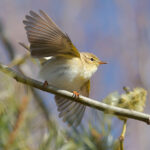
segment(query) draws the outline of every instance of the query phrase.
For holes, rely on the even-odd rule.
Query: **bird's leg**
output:
[[[73,91],[73,97],[77,99],[78,97],[79,99],[79,93],[77,91]]]
[[[43,86],[43,87],[47,87],[48,86],[48,82],[46,81],[44,81]]]

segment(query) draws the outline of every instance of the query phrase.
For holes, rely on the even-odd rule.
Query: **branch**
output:
[[[29,103],[29,100],[27,96],[24,96],[21,102],[21,105],[20,105],[16,121],[13,129],[9,136],[7,146],[6,144],[5,150],[9,150],[11,146],[11,144],[12,146],[16,138],[17,134],[18,131],[20,127],[22,122],[23,122],[24,118],[24,116],[25,110],[26,110]]]
[[[145,122],[148,124],[150,124],[150,115],[135,111],[121,108],[119,107],[111,106],[101,102],[85,97],[80,95],[78,99],[77,99],[73,97],[73,93],[70,92],[65,90],[61,90],[52,86],[48,85],[47,87],[43,86],[43,83],[39,81],[33,79],[25,76],[15,71],[7,66],[0,63],[0,70],[4,73],[5,73],[9,76],[14,78],[17,81],[31,86],[50,93],[58,95],[63,97],[68,98],[73,101],[78,102],[84,105],[94,108],[98,110],[112,114],[113,113],[114,115],[121,116],[134,119],[137,120]]]

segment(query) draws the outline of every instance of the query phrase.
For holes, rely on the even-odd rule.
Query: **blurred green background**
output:
[[[27,13],[31,10],[37,11],[41,9],[47,13],[56,23],[64,31],[68,34],[75,45],[81,51],[87,51],[96,54],[100,59],[109,63],[109,64],[100,67],[92,79],[91,86],[91,92],[90,97],[101,101],[110,93],[114,91],[123,92],[122,87],[127,86],[133,88],[139,86],[145,88],[149,94],[150,88],[150,77],[149,79],[150,70],[150,0],[88,0],[84,1],[80,0],[38,0],[34,1],[28,0],[0,0],[0,62],[4,64],[10,64],[13,59],[23,56],[27,52],[17,42],[23,42],[27,43],[27,38],[22,21]],[[107,117],[101,112],[88,108],[85,115],[81,126],[76,129],[68,128],[58,117],[57,109],[53,99],[53,95],[33,89],[16,82],[0,72],[0,149],[25,150],[31,150],[62,149],[66,150],[71,149],[96,149],[105,150],[118,149],[118,138],[120,134],[122,126],[122,122],[115,117],[111,119]],[[150,130],[146,124],[133,120],[128,120],[127,132],[125,142],[125,149],[130,150],[149,150],[150,144],[149,140]],[[38,73],[39,67],[36,61],[28,59],[24,63],[14,68],[31,77],[38,79]],[[144,112],[150,113],[150,102],[148,97]]]

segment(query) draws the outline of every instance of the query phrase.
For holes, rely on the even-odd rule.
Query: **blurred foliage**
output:
[[[0,149],[9,150],[29,150],[33,149],[46,150],[53,149],[74,150],[78,149],[85,150],[106,150],[112,149],[117,150],[117,140],[113,139],[111,132],[111,124],[109,124],[109,131],[106,127],[107,123],[104,128],[100,130],[90,124],[87,130],[82,125],[78,130],[73,128],[70,132],[66,128],[62,129],[58,123],[48,114],[49,119],[43,119],[43,114],[40,109],[35,103],[33,99],[34,95],[31,89],[26,87],[26,88],[22,85],[4,75],[4,74],[0,73],[0,96],[1,94],[0,101],[0,142]]]
[[[119,107],[123,108],[137,111],[142,112],[144,109],[146,101],[147,95],[147,91],[145,89],[137,87],[138,88],[133,89],[133,91],[129,91],[129,89],[125,87],[124,88],[124,89],[126,93],[124,94],[119,95],[119,93],[117,92],[110,93],[103,101],[105,103],[110,105]],[[122,117],[119,117],[119,118],[124,120],[126,118]]]
[[[13,131],[15,127],[16,122],[19,115],[19,107],[21,102],[18,100],[19,98],[18,92],[14,86],[14,82],[12,80],[1,74],[0,75],[1,79],[0,90],[0,96],[1,94],[0,101],[0,139],[0,149],[8,149],[9,145],[10,144],[12,149],[27,149],[26,136],[27,135],[26,128],[23,123],[22,125],[21,123],[21,130],[25,131],[23,132],[17,132],[16,138],[14,140],[12,144],[10,139],[14,137],[10,136]],[[17,126],[16,128],[18,128]],[[10,140],[10,143],[9,142]]]
[[[134,110],[141,112],[143,111],[145,104],[147,95],[147,91],[145,89],[137,87],[138,88],[133,89],[133,91],[131,91],[127,90],[125,94],[118,95],[120,94],[118,92],[114,92],[108,95],[103,101],[104,102],[110,105],[120,107],[127,109]]]

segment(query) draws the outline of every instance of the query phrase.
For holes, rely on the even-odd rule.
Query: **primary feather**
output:
[[[30,43],[30,47],[31,53],[32,56],[40,58],[41,57],[55,56],[62,55],[67,55],[76,57],[80,57],[80,55],[78,51],[72,43],[70,39],[67,35],[68,34],[63,33],[55,23],[41,10],[40,11],[40,15],[39,15],[33,11],[30,11],[30,15],[26,15],[26,20],[23,21],[24,25],[25,23],[25,28],[27,32],[27,36]]]

